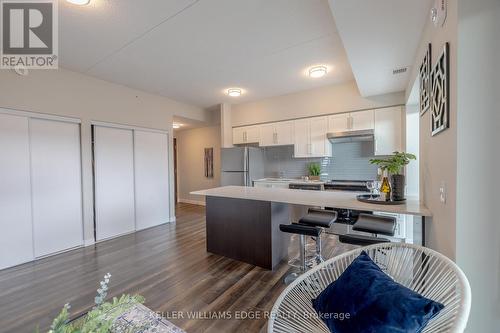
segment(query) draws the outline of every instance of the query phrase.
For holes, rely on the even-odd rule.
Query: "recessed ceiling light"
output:
[[[237,97],[241,96],[242,92],[241,89],[237,88],[231,88],[227,90],[228,97],[229,96],[233,97]]]
[[[90,0],[65,0],[68,2],[76,5],[80,5],[81,6],[86,5],[90,3]]]
[[[327,74],[327,67],[325,66],[314,66],[316,67],[311,67],[309,70],[309,76],[312,78],[318,78],[322,77]]]
[[[173,123],[173,128],[175,129],[179,129],[182,125],[183,127],[183,124],[177,123]]]

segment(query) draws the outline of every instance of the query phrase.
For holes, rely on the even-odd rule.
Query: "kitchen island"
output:
[[[249,263],[272,270],[287,254],[289,236],[279,231],[279,224],[290,224],[289,205],[330,207],[355,210],[384,212],[411,215],[421,217],[420,225],[421,229],[421,243],[425,246],[425,218],[433,215],[419,200],[410,198],[402,205],[379,205],[360,202],[355,198],[358,193],[352,192],[320,191],[313,191],[277,188],[268,188],[233,186],[226,186],[193,192],[190,194],[206,196],[206,206],[207,251]]]

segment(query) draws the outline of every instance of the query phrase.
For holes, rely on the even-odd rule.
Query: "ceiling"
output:
[[[354,78],[341,40],[338,34],[327,0],[152,0],[145,1],[129,0],[91,0],[91,5],[79,7],[60,1],[59,30],[60,65],[65,68],[202,107],[209,107],[222,102],[246,102],[332,84],[350,81]],[[306,74],[307,67],[318,64],[327,64],[330,72],[322,79],[311,79]],[[224,91],[230,87],[242,87],[244,94],[237,99],[226,96]]]
[[[430,16],[430,11],[433,0],[385,0],[381,1],[365,0],[329,0],[330,7],[335,20],[338,31],[342,39],[359,89],[362,95],[366,97],[405,90],[408,84],[410,68],[403,74],[393,75],[392,71],[397,68],[408,67],[414,63],[416,51],[425,25]]]
[[[203,127],[207,126],[206,122],[194,120],[189,118],[177,116],[173,116],[173,124],[177,124],[181,127],[177,129],[174,129],[174,133],[185,130],[194,129],[194,128]]]

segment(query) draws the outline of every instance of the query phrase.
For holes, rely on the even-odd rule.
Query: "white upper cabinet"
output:
[[[259,127],[257,126],[247,126],[243,127],[233,128],[233,144],[259,143],[260,131]]]
[[[402,151],[402,108],[399,106],[395,107],[386,108],[375,110],[375,155],[390,155],[395,151]]]
[[[287,122],[282,122],[260,125],[260,137],[259,146],[271,146],[286,145],[290,145],[294,144],[293,135],[293,121],[285,121]]]
[[[294,120],[294,157],[298,158],[303,157],[308,157],[311,155],[310,144],[310,119],[302,119],[300,120]]]
[[[350,118],[348,113],[344,113],[342,114],[332,115],[328,117],[328,132],[332,133],[345,132],[349,130]]]
[[[374,112],[375,111],[371,110],[364,111],[338,114],[329,116],[328,119],[328,132],[334,133],[351,131],[358,130],[365,130],[374,129]]]
[[[276,133],[274,124],[266,124],[260,126],[260,138],[259,145],[262,146],[272,146],[276,144],[275,141]]]
[[[363,111],[350,113],[350,130],[365,130],[374,129],[374,111],[372,110],[366,110],[368,111]]]
[[[293,121],[287,121],[283,122],[279,122],[275,124],[276,136],[276,141],[278,145],[293,145],[294,143],[294,128]]]
[[[294,148],[294,157],[298,158],[303,157],[323,157],[331,155],[331,146],[326,136],[328,129],[328,121],[327,117],[315,117],[313,118],[297,120],[294,123],[294,135],[295,139]]]
[[[243,127],[239,127],[237,128],[233,128],[233,144],[241,144],[245,143],[245,132]]]

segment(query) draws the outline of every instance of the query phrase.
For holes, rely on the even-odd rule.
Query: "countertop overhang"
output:
[[[241,199],[265,201],[290,204],[296,205],[330,207],[345,209],[373,211],[394,213],[429,217],[433,215],[427,207],[425,207],[417,198],[408,198],[405,204],[397,205],[381,205],[365,203],[361,202],[356,199],[356,195],[361,194],[356,192],[330,191],[316,191],[278,188],[245,187],[243,186],[226,186],[191,192],[194,195],[233,198]]]

